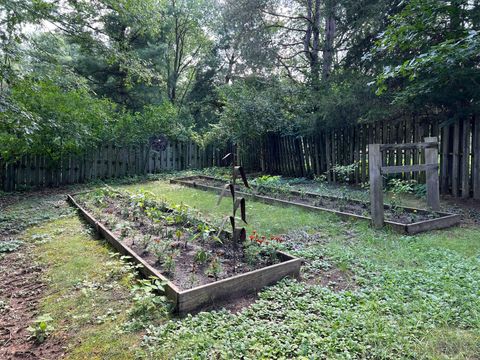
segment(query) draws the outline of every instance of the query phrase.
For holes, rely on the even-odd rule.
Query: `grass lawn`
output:
[[[68,334],[68,353],[71,358],[130,358],[167,359],[242,358],[246,359],[273,358],[365,358],[382,359],[405,358],[454,359],[476,359],[480,351],[480,228],[469,225],[407,237],[385,230],[373,230],[364,221],[344,221],[331,214],[310,212],[292,207],[279,207],[247,200],[248,228],[266,235],[287,234],[285,245],[287,250],[305,259],[302,281],[286,280],[261,292],[253,305],[236,314],[225,311],[206,312],[181,319],[151,319],[141,322],[142,327],[124,330],[131,320],[131,310],[135,305],[130,273],[121,262],[109,256],[109,249],[104,242],[95,240],[89,228],[63,207],[44,206],[44,217],[36,221],[27,215],[31,224],[25,225],[17,219],[28,213],[30,201],[21,201],[1,212],[8,218],[0,223],[0,230],[16,226],[25,242],[32,243],[34,255],[46,270],[44,277],[49,287],[40,303],[41,312],[50,314],[54,320],[55,331],[53,337]],[[173,203],[184,203],[197,209],[212,222],[218,223],[229,210],[228,200],[216,207],[216,196],[212,193],[171,185],[164,181],[118,186],[133,192],[146,190]]]

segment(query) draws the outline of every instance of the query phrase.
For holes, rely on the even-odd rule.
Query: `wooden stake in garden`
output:
[[[222,160],[225,161],[231,159],[232,176],[230,182],[224,185],[224,187],[219,197],[217,205],[219,205],[226,192],[230,191],[232,199],[232,215],[225,217],[220,230],[221,231],[227,221],[229,220],[232,228],[232,241],[234,252],[234,272],[236,269],[236,253],[240,244],[241,245],[246,239],[246,231],[244,227],[240,228],[236,228],[236,213],[240,208],[241,216],[241,220],[247,225],[246,216],[246,210],[245,199],[242,197],[237,198],[235,190],[237,176],[240,176],[245,186],[249,189],[249,186],[243,166],[236,166],[235,145],[232,152],[224,156]]]
[[[382,174],[387,174],[426,171],[427,198],[427,204],[433,211],[440,211],[439,184],[439,178],[438,171],[439,167],[438,158],[438,139],[435,137],[426,137],[424,143],[400,144],[369,144],[369,164],[370,186],[371,212],[373,226],[380,229],[384,224],[383,182]],[[382,162],[382,152],[395,150],[400,151],[404,149],[425,150],[425,164],[408,165],[398,166],[384,166]]]

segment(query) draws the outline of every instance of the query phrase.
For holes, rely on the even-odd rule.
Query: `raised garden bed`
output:
[[[120,253],[130,257],[133,262],[140,265],[139,271],[146,277],[153,276],[162,280],[165,284],[165,294],[173,303],[174,311],[182,315],[200,310],[205,306],[255,292],[288,276],[299,277],[301,260],[278,250],[275,245],[282,239],[275,238],[259,243],[250,240],[240,249],[233,246],[229,240],[230,234],[224,231],[217,232],[208,224],[200,220],[192,210],[186,207],[173,208],[161,202],[153,204],[152,200],[146,200],[143,194],[129,196],[115,191],[108,195],[88,192],[68,196],[68,201],[77,208],[82,216]]]
[[[352,199],[329,196],[325,196],[314,193],[295,190],[288,190],[282,189],[277,191],[275,188],[257,188],[253,187],[253,191],[247,191],[243,188],[238,188],[237,193],[245,197],[249,197],[270,204],[280,204],[296,206],[316,211],[324,211],[333,213],[345,218],[355,218],[371,221],[370,212],[370,204],[365,202]],[[460,215],[406,207],[384,205],[385,213],[385,224],[389,226],[396,231],[403,234],[416,234],[422,232],[450,227],[459,224],[461,219]],[[222,180],[207,176],[200,175],[180,178],[169,180],[173,184],[178,184],[199,189],[217,192],[222,192]]]

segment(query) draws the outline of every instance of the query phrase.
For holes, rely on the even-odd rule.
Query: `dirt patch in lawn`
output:
[[[330,289],[337,292],[342,291],[351,290],[355,290],[357,286],[354,279],[354,275],[351,271],[347,270],[342,270],[338,268],[332,268],[321,273],[317,275],[304,280],[305,283],[312,285],[319,285]]]
[[[29,339],[30,335],[27,328],[39,314],[37,310],[39,301],[44,295],[46,287],[40,280],[43,272],[42,268],[34,264],[30,250],[25,247],[20,250],[5,255],[0,261],[0,359],[52,359],[62,357],[65,351],[63,338],[48,338],[43,344],[38,344]]]

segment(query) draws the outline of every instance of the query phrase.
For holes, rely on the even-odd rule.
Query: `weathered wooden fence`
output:
[[[364,124],[345,128],[323,131],[319,135],[299,137],[270,134],[264,139],[262,153],[260,157],[263,171],[297,177],[326,174],[329,181],[336,182],[336,175],[332,168],[336,165],[358,164],[351,180],[357,184],[368,181],[368,144],[387,144],[420,142],[423,138],[431,136],[440,138],[440,188],[442,193],[464,198],[472,196],[476,199],[480,199],[480,117],[442,126],[437,120],[412,119],[386,124]],[[391,166],[422,164],[422,153],[415,149],[401,149],[390,150],[383,154],[383,164]],[[423,180],[425,175],[411,172],[400,174],[405,179]]]
[[[223,165],[221,159],[228,150],[210,146],[204,149],[191,142],[177,142],[170,142],[162,152],[150,151],[147,146],[140,146],[118,147],[114,145],[106,145],[95,148],[80,155],[69,154],[61,156],[60,160],[55,161],[46,156],[24,156],[18,161],[7,163],[0,161],[0,189],[7,191],[17,190],[28,187],[36,187],[57,186],[85,182],[95,180],[146,174],[172,170],[179,170],[200,168]]]

